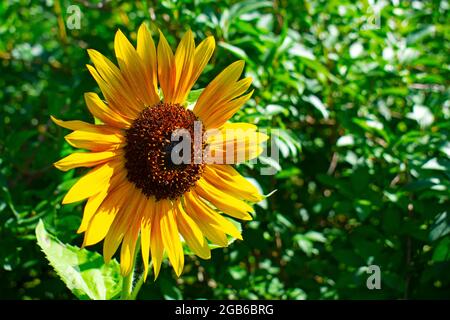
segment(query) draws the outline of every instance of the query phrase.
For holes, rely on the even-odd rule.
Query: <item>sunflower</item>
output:
[[[138,244],[143,258],[145,278],[148,274],[150,255],[156,280],[165,253],[178,277],[182,273],[184,262],[183,241],[199,258],[210,259],[210,243],[224,248],[229,243],[228,236],[242,240],[241,233],[232,222],[230,217],[242,220],[251,220],[252,204],[263,199],[259,191],[233,168],[232,164],[257,157],[262,151],[261,143],[268,137],[257,131],[256,126],[245,123],[231,123],[227,122],[251,96],[253,91],[247,93],[252,78],[239,79],[244,67],[244,61],[235,61],[214,78],[200,94],[193,108],[187,104],[188,94],[215,50],[215,39],[210,36],[196,46],[191,30],[186,31],[174,54],[163,34],[159,32],[159,40],[157,48],[146,25],[142,24],[138,31],[136,49],[119,29],[115,36],[114,46],[118,67],[98,51],[88,49],[93,65],[87,67],[101,89],[104,99],[91,92],[84,95],[87,106],[97,124],[80,121],[64,121],[51,117],[57,125],[72,130],[65,138],[70,145],[86,151],[72,153],[54,164],[56,168],[66,171],[79,167],[92,168],[74,184],[62,200],[63,205],[87,199],[78,233],[84,232],[83,246],[93,245],[103,240],[103,255],[107,264],[121,245],[120,256],[121,273],[127,277],[133,268]],[[200,126],[201,139],[198,145],[194,139],[188,140],[188,146],[201,151],[188,156],[188,162],[174,162],[172,156],[177,145],[172,138],[175,131],[182,129],[193,135]]]

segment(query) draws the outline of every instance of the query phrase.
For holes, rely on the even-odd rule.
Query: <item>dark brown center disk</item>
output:
[[[194,122],[199,120],[193,112],[178,104],[162,103],[144,109],[126,132],[125,160],[125,167],[127,171],[127,178],[148,197],[153,196],[158,200],[163,199],[175,199],[190,189],[201,176],[204,167],[203,163],[198,164],[194,163]],[[172,133],[178,129],[185,129],[190,133],[191,153],[190,163],[173,163],[171,155],[173,149],[177,144],[182,142],[184,138],[179,138],[179,141],[171,141]]]

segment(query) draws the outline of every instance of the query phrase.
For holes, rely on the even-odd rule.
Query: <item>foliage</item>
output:
[[[76,247],[62,244],[54,237],[48,234],[42,221],[37,224],[36,233],[37,241],[52,266],[66,285],[77,298],[99,300],[112,299],[120,294],[122,287],[122,278],[120,275],[120,267],[115,259],[108,264],[104,264],[103,258],[100,254]]]
[[[258,206],[254,221],[242,224],[244,240],[232,243],[228,248],[213,250],[211,261],[188,256],[184,274],[177,280],[170,268],[164,266],[157,281],[146,281],[139,298],[312,299],[441,298],[450,296],[450,243],[449,188],[450,183],[449,102],[449,1],[384,1],[379,19],[367,1],[332,0],[216,1],[209,0],[117,2],[75,1],[82,11],[81,30],[71,30],[66,27],[68,0],[32,1],[18,0],[0,4],[0,251],[0,297],[22,299],[75,298],[52,269],[37,245],[34,230],[40,219],[62,242],[80,246],[82,239],[75,233],[80,222],[82,204],[61,206],[61,198],[83,170],[60,173],[50,165],[73,149],[63,139],[64,131],[51,123],[49,116],[92,121],[83,101],[83,92],[99,90],[85,67],[89,60],[85,49],[94,47],[112,59],[114,33],[119,28],[135,41],[138,26],[146,20],[157,39],[157,28],[162,28],[173,47],[189,26],[198,40],[214,34],[217,45],[216,52],[195,89],[203,88],[213,76],[236,59],[246,60],[245,74],[253,78],[254,96],[233,120],[250,122],[273,131],[273,142],[280,151],[280,162],[262,157],[261,163],[241,165],[238,169],[258,183],[265,194],[278,190]],[[367,267],[372,264],[380,265],[382,290],[367,290]],[[260,168],[271,164],[277,171],[275,176],[260,175]],[[52,240],[53,246],[77,255],[72,249]],[[51,239],[40,226],[37,240]],[[89,256],[102,251],[100,245],[89,248]]]

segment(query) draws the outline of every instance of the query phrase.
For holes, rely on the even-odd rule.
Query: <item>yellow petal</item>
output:
[[[252,81],[252,78],[245,78],[234,83],[229,83],[229,85],[225,87],[222,91],[213,96],[213,100],[210,104],[207,110],[206,109],[203,115],[202,114],[202,119],[207,120],[212,116],[216,115],[217,112],[221,112],[224,107],[229,102],[245,93],[250,86]]]
[[[131,183],[126,183],[109,194],[105,200],[102,203],[92,219],[91,220],[85,234],[83,245],[83,247],[95,244],[105,238],[118,212],[127,205],[127,201],[134,187]]]
[[[188,30],[184,35],[182,39],[177,48],[175,55],[175,68],[176,74],[175,87],[174,94],[171,100],[165,100],[168,102],[179,103],[183,103],[189,91],[188,84],[189,86],[192,71],[193,67],[194,56],[195,50],[195,44],[192,31]]]
[[[207,165],[204,172],[203,177],[212,185],[218,189],[237,198],[249,201],[256,202],[262,201],[263,197],[259,194],[258,189],[243,177],[229,165]],[[221,168],[226,167],[228,168]]]
[[[123,85],[115,82],[111,83],[102,78],[99,73],[94,67],[90,65],[86,65],[89,71],[99,86],[110,107],[114,110],[128,118],[133,119],[137,117],[143,105],[139,105],[138,101],[133,97],[127,97],[132,91],[127,85]],[[125,81],[124,79],[121,81]]]
[[[134,263],[135,251],[137,243],[139,233],[140,229],[140,221],[142,217],[142,207],[145,203],[146,197],[138,189],[139,195],[135,197],[138,199],[137,204],[133,206],[128,210],[128,214],[129,226],[124,238],[121,248],[120,262],[121,268],[121,272],[123,276],[127,276],[131,271]]]
[[[141,108],[137,105],[137,101],[133,96],[128,96],[131,92],[131,87],[123,75],[118,67],[102,54],[98,51],[91,49],[87,49],[88,53],[95,67],[99,74],[103,79],[113,90],[128,102],[130,103],[129,107],[139,110]]]
[[[106,263],[108,263],[116,251],[125,234],[132,226],[139,225],[138,217],[139,215],[139,207],[143,199],[142,193],[137,188],[132,188],[128,203],[126,205],[119,209],[113,222],[105,237],[103,245],[103,252],[104,258]],[[121,260],[122,263],[122,257]]]
[[[246,161],[254,158],[260,155],[263,150],[261,144],[268,139],[268,136],[263,133],[257,132],[251,129],[246,130],[236,129],[230,129],[225,127],[221,130],[212,132],[211,130],[207,131],[213,133],[207,137],[208,146],[206,158],[206,162],[210,164],[214,163],[219,164],[233,164]]]
[[[97,127],[97,125],[77,120],[67,121],[63,121],[56,118],[52,116],[50,116],[52,121],[59,126],[67,129],[74,130],[89,130],[89,129]]]
[[[122,154],[122,150],[113,150],[115,151],[93,152],[80,152],[71,154],[55,163],[54,164],[55,167],[62,171],[67,171],[74,168],[81,167],[92,167],[107,162],[121,154]]]
[[[120,260],[121,272],[122,276],[127,276],[131,272],[134,262],[134,258],[137,241],[139,233],[139,228],[132,226],[125,235],[122,243]]]
[[[105,124],[119,128],[127,128],[131,126],[131,121],[122,115],[105,104],[96,93],[90,92],[84,94],[85,101],[88,108],[92,115],[96,118],[100,120]]]
[[[159,81],[164,97],[164,101],[172,101],[174,94],[175,85],[176,73],[175,61],[173,53],[166,39],[160,30],[160,37],[157,49],[158,71],[158,77]]]
[[[180,232],[187,244],[194,253],[198,256],[204,259],[209,259],[211,256],[210,250],[207,242],[202,233],[200,229],[191,217],[189,217],[183,208],[180,201],[175,208],[176,216],[178,227]]]
[[[157,58],[155,46],[151,35],[146,25],[142,23],[138,31],[137,44],[137,52],[142,60],[143,62],[146,81],[145,83],[149,94],[153,103],[157,103],[159,100],[157,85]]]
[[[129,84],[135,97],[147,106],[153,105],[159,101],[159,98],[154,95],[150,95],[150,92],[145,84],[149,82],[150,80],[145,72],[145,67],[141,58],[132,45],[121,31],[119,29],[116,33],[114,45],[116,56],[122,73]]]
[[[109,193],[110,193],[116,188],[126,182],[126,174],[127,174],[126,170],[122,169],[123,170],[117,170],[111,178],[109,185],[98,193],[90,197],[87,202],[84,209],[83,218],[77,233],[81,233],[86,231],[90,221],[94,215],[97,211],[99,207]]]
[[[78,230],[77,229],[77,233],[81,233],[86,231],[89,224],[89,223],[97,210],[106,197],[108,193],[107,194],[107,189],[104,190],[90,197],[87,202],[84,209],[82,221]]]
[[[236,164],[240,163],[256,158],[264,152],[264,148],[258,145],[242,147],[237,147],[236,149],[234,145],[227,144],[225,148],[215,148],[210,145],[205,156],[205,162],[208,164]]]
[[[164,247],[167,251],[169,259],[172,265],[177,276],[180,276],[184,266],[184,255],[183,250],[180,239],[173,209],[172,205],[169,201],[165,200],[161,200],[161,217],[160,222],[162,239]]]
[[[222,97],[228,95],[231,87],[237,80],[241,74],[243,70],[244,66],[244,61],[240,60],[233,63],[223,70],[204,90],[201,94],[193,110],[195,114],[199,116],[203,121],[203,118],[210,108],[214,107],[217,101],[222,101]]]
[[[146,280],[148,272],[149,266],[149,258],[150,244],[152,225],[152,220],[155,213],[155,202],[153,196],[145,201],[145,205],[142,209],[143,217],[141,221],[141,252],[144,265],[144,280]]]
[[[137,243],[137,239],[139,234],[138,229],[136,232],[134,228],[130,228],[126,233],[123,240],[121,248],[120,257],[120,262],[121,274],[124,278],[129,275],[132,269],[134,262],[134,256]]]
[[[160,269],[162,261],[164,251],[164,247],[162,239],[160,223],[162,213],[161,208],[161,201],[157,201],[155,207],[154,216],[152,220],[152,227],[150,245],[152,260],[154,271],[154,279],[156,280],[159,274]]]
[[[74,147],[79,148],[87,149],[93,151],[98,151],[115,150],[120,148],[125,145],[125,140],[124,133],[120,129],[116,129],[116,131],[108,130],[103,129],[101,125],[97,125],[96,128],[92,128],[88,130],[76,130],[69,134],[65,136],[65,140]]]
[[[203,40],[200,44],[195,50],[194,57],[194,64],[190,80],[188,86],[189,90],[195,83],[199,77],[205,67],[209,61],[214,51],[215,47],[215,42],[214,37],[210,36]]]
[[[224,247],[228,246],[228,240],[224,232],[221,227],[207,219],[207,216],[205,219],[205,213],[199,209],[196,203],[189,195],[189,193],[186,193],[184,199],[184,206],[185,210],[188,214],[197,224],[203,234],[214,244],[219,246]],[[190,193],[192,194],[192,190]]]
[[[206,129],[213,128],[217,128],[222,127],[225,123],[227,121],[241,108],[243,104],[247,102],[253,94],[254,90],[253,90],[247,94],[233,100],[224,102],[220,105],[214,105],[213,107],[215,111],[208,116],[202,119],[204,125]]]
[[[252,216],[247,212],[252,212],[254,211],[252,207],[246,203],[236,198],[225,193],[212,185],[206,181],[203,177],[197,181],[196,191],[201,197],[205,199],[211,203],[220,210],[229,215],[236,218],[243,220],[252,220]]]
[[[90,197],[107,188],[110,184],[110,178],[117,170],[121,170],[119,162],[115,161],[111,161],[104,164],[93,169],[86,174],[77,181],[68,192],[61,203],[66,204],[71,203],[83,200]]]
[[[207,142],[210,145],[217,145],[222,146],[223,144],[234,143],[238,144],[242,143],[246,143],[252,145],[259,144],[267,140],[268,136],[262,133],[256,131],[256,126],[250,127],[251,126],[246,127],[241,124],[238,126],[224,126],[219,130],[214,129],[208,131]]]
[[[113,255],[114,255],[123,239],[124,235],[130,226],[130,221],[126,217],[125,211],[126,212],[128,211],[128,207],[124,206],[125,207],[119,209],[115,216],[113,221],[105,236],[103,244],[103,254],[105,263],[109,263]]]
[[[231,129],[232,130],[242,130],[246,131],[251,130],[255,131],[257,130],[257,126],[253,124],[242,122],[236,122],[234,123],[226,123],[221,127],[222,131],[225,130]]]
[[[195,190],[185,193],[186,204],[184,207],[190,216],[197,217],[193,220],[199,224],[203,233],[208,237],[207,228],[202,228],[201,226],[206,224],[209,228],[213,228],[221,231],[234,237],[238,239],[243,239],[238,229],[228,220],[216,212],[209,206],[199,197],[200,193],[198,193],[198,185]],[[221,241],[226,247],[227,241],[225,237],[225,244]]]

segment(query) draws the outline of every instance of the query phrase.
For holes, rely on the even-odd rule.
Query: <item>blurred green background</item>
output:
[[[156,38],[158,26],[165,33],[173,49],[188,26],[194,31],[197,43],[208,35],[214,35],[217,47],[212,59],[195,88],[201,88],[228,64],[238,59],[246,60],[245,75],[253,77],[255,92],[252,99],[233,119],[254,123],[263,128],[280,129],[274,140],[280,152],[280,163],[264,157],[260,160],[278,170],[275,176],[260,176],[260,165],[240,165],[239,170],[256,181],[266,194],[278,189],[267,201],[257,206],[254,221],[243,224],[244,241],[236,241],[228,248],[214,250],[211,261],[188,256],[184,273],[178,280],[166,262],[157,281],[148,280],[138,298],[277,299],[405,299],[450,297],[450,231],[449,202],[450,168],[449,35],[449,1],[378,1],[379,11],[372,2],[342,0],[288,1],[284,0],[268,1],[57,1],[42,1],[1,1],[0,9],[0,299],[75,299],[52,270],[36,243],[34,229],[39,219],[43,219],[49,231],[67,243],[81,245],[81,236],[76,234],[82,213],[82,204],[61,206],[61,198],[83,170],[60,173],[51,164],[73,150],[62,137],[69,132],[53,125],[48,116],[93,121],[85,106],[83,92],[99,90],[84,65],[90,63],[86,49],[95,48],[114,60],[113,40],[118,27],[134,42],[139,25],[146,21]],[[381,290],[367,290],[367,266],[372,263],[381,267]],[[67,25],[69,5],[77,5],[82,13],[80,30],[70,30]],[[101,245],[89,249],[101,251]]]

